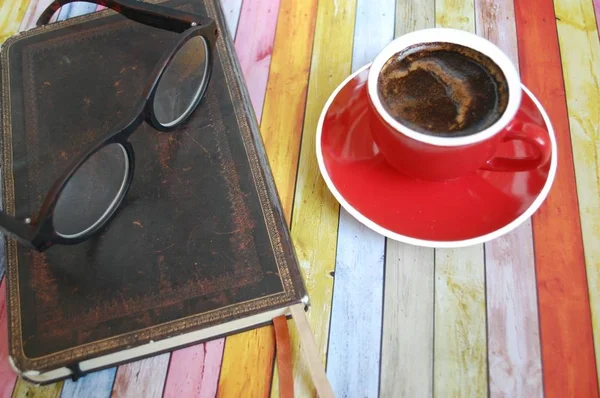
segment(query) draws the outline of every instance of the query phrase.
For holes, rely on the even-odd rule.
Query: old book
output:
[[[289,314],[291,305],[306,304],[308,300],[256,122],[218,0],[168,0],[161,5],[192,11],[216,20],[220,34],[215,47],[212,76],[204,99],[185,124],[172,132],[158,132],[145,122],[130,138],[136,157],[134,182],[124,203],[102,232],[86,242],[71,246],[54,245],[44,253],[29,249],[11,239],[6,239],[9,340],[10,361],[22,377],[40,384],[104,368],[271,322],[274,317]],[[21,220],[34,219],[45,195],[67,162],[91,141],[109,132],[132,109],[160,55],[176,40],[178,34],[140,24],[109,10],[34,29],[8,39],[1,51],[2,172],[4,212]]]

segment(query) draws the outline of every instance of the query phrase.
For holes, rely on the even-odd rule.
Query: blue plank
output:
[[[83,377],[74,382],[70,380],[65,381],[62,392],[61,398],[76,398],[80,397],[93,398],[106,398],[110,397],[116,373],[116,367],[92,373]]]
[[[380,368],[385,246],[385,238],[361,224],[341,208],[338,240],[327,367],[327,372],[336,396],[345,397],[378,397]],[[354,35],[352,68],[353,72],[373,60],[379,51],[394,38],[395,0],[358,0]]]

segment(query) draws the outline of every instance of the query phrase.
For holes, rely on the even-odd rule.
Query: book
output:
[[[215,46],[212,74],[205,96],[190,118],[173,132],[159,132],[144,122],[130,138],[135,154],[135,175],[130,191],[112,220],[93,238],[75,246],[55,245],[42,253],[25,247],[10,238],[5,239],[10,363],[23,378],[42,384],[86,373],[263,325],[309,302],[255,118],[220,6],[217,0],[167,0],[160,4],[214,18],[220,33]],[[110,132],[134,106],[160,56],[176,40],[178,34],[135,22],[108,10],[33,29],[12,37],[3,45],[0,53],[2,186],[3,211],[19,220],[35,219],[45,195],[67,163],[90,142]]]

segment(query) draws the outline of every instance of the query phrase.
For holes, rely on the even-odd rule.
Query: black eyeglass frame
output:
[[[88,146],[79,156],[70,163],[49,190],[35,218],[20,221],[0,210],[0,230],[28,247],[43,251],[55,244],[71,245],[80,243],[90,238],[108,223],[127,195],[133,179],[135,168],[135,160],[133,147],[128,139],[144,120],[159,131],[170,131],[183,123],[194,111],[204,96],[212,73],[212,53],[218,34],[217,26],[214,20],[162,6],[133,0],[86,0],[86,2],[98,4],[114,10],[132,20],[151,26],[175,32],[182,33],[175,45],[165,52],[152,73],[150,81],[146,86],[129,119],[114,128],[112,132]],[[75,237],[66,237],[55,230],[53,219],[53,212],[61,193],[69,181],[86,161],[98,151],[111,144],[120,144],[127,154],[128,168],[123,189],[114,203],[94,227],[82,234]],[[161,77],[180,48],[192,38],[201,35],[205,40],[206,57],[207,63],[203,84],[194,104],[189,107],[190,111],[173,125],[165,126],[158,121],[152,109],[154,99]],[[48,23],[53,14],[61,7],[69,3],[82,0],[56,0],[43,12],[37,22],[38,27]]]

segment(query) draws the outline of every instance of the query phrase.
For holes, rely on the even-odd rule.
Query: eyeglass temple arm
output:
[[[186,30],[195,24],[200,25],[204,24],[206,19],[194,14],[184,12],[176,9],[135,0],[82,0],[85,2],[101,5],[116,11],[121,14],[130,19],[147,25],[180,33]],[[74,2],[83,1],[81,0],[54,0],[44,11],[40,16],[37,22],[37,26],[48,24],[52,16],[58,9],[67,4]]]
[[[9,236],[13,237],[28,246],[33,247],[32,241],[34,232],[34,228],[30,226],[11,217],[7,215],[2,211],[0,211],[0,231]]]

